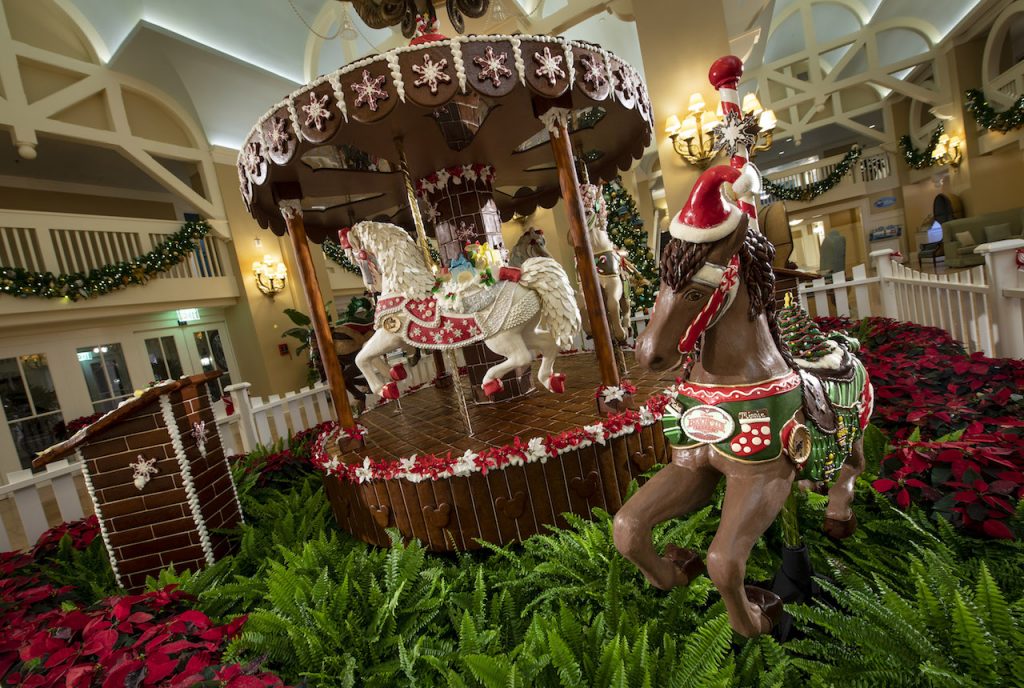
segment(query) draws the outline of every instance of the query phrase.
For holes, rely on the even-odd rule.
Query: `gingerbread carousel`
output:
[[[635,387],[619,378],[580,192],[579,169],[595,179],[609,179],[640,157],[651,139],[651,109],[645,86],[634,68],[596,45],[549,36],[501,35],[446,37],[437,34],[435,20],[423,20],[411,45],[351,63],[306,85],[269,110],[254,126],[239,155],[240,192],[258,224],[292,240],[338,418],[338,428],[320,438],[318,455],[339,525],[364,540],[386,546],[390,527],[440,550],[474,548],[478,539],[501,543],[522,539],[562,520],[562,513],[588,514],[594,506],[616,511],[631,480],[665,454],[655,422],[661,411],[658,400],[631,409]],[[362,266],[367,283],[379,291],[374,333],[356,360],[374,392],[386,400],[396,398],[404,366],[386,364],[383,354],[395,349],[434,351],[440,381],[403,399],[400,414],[392,403],[353,419],[312,264],[309,243],[338,240]],[[501,222],[554,204],[564,200],[595,354],[583,361],[557,357],[580,328],[580,316],[568,278],[555,260],[536,256],[512,268],[501,232]],[[453,350],[462,350],[467,376],[447,387],[443,370],[457,370]],[[663,384],[654,378],[640,383],[647,395]]]

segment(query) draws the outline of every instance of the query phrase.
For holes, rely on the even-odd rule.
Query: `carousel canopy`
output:
[[[632,67],[596,45],[547,36],[496,35],[459,37],[400,48],[349,64],[304,86],[270,109],[252,128],[242,148],[238,164],[242,195],[255,220],[282,236],[287,229],[277,207],[282,199],[300,199],[309,240],[317,242],[360,219],[384,216],[399,218],[407,203],[398,149],[403,148],[413,181],[454,166],[491,165],[495,170],[495,200],[504,219],[554,205],[561,194],[548,140],[549,134],[538,115],[550,107],[569,109],[573,145],[594,178],[609,179],[639,158],[651,140],[652,112],[645,85]]]

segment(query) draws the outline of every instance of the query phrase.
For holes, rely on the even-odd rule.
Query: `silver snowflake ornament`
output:
[[[447,59],[442,59],[435,64],[429,54],[424,54],[423,59],[423,65],[412,65],[412,69],[419,77],[413,82],[416,87],[428,86],[432,95],[437,93],[439,83],[450,83],[451,77],[444,71],[447,67]]]
[[[740,147],[744,145],[748,150],[756,142],[759,131],[757,117],[752,113],[745,116],[734,110],[727,112],[721,121],[712,130],[714,141],[713,152],[725,150],[728,156],[735,156]]]
[[[309,92],[309,103],[302,106],[302,110],[306,113],[305,126],[314,128],[322,132],[326,126],[326,122],[330,120],[333,116],[328,105],[329,97],[326,93],[322,97],[318,97],[315,93]]]
[[[267,139],[271,150],[276,153],[283,153],[291,139],[291,135],[288,130],[288,120],[284,118],[275,116],[271,120],[271,126],[267,133]]]
[[[485,49],[484,56],[473,57],[474,64],[481,68],[478,77],[478,81],[484,81],[491,80],[493,87],[500,87],[502,77],[511,77],[513,72],[505,65],[508,57],[506,51],[496,55],[493,48],[489,46]]]
[[[584,70],[583,77],[584,82],[591,85],[595,90],[601,88],[607,81],[606,71],[604,63],[600,60],[589,55],[585,55],[580,59]]]
[[[388,92],[382,87],[385,81],[385,76],[381,75],[376,77],[371,76],[365,68],[362,72],[362,81],[352,84],[351,88],[357,95],[355,102],[356,107],[368,106],[371,111],[377,111],[379,101],[387,100],[389,96]]]
[[[560,55],[552,55],[551,51],[549,47],[545,47],[542,53],[534,52],[533,57],[534,61],[539,65],[535,72],[535,76],[546,78],[552,86],[556,83],[557,79],[565,77],[565,72],[561,67],[564,57]]]

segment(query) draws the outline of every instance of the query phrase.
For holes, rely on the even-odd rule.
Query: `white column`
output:
[[[878,276],[882,303],[882,315],[894,319],[899,319],[895,287],[892,281],[893,273],[891,256],[895,252],[891,249],[883,249],[870,252],[870,258],[875,267]]]
[[[997,356],[1024,359],[1024,299],[1004,296],[1004,289],[1017,287],[1019,282],[1016,255],[1017,249],[1024,249],[1024,239],[1012,239],[978,245],[974,252],[985,257],[986,279],[989,286],[990,314],[994,336],[994,349]]]

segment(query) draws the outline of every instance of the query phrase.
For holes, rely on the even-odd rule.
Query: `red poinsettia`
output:
[[[99,524],[95,514],[77,521],[63,523],[48,530],[40,536],[31,552],[35,559],[40,560],[53,555],[57,550],[59,544],[65,535],[70,537],[71,545],[74,549],[82,550],[88,547],[99,534]]]
[[[869,318],[857,323],[831,318],[817,320],[823,330],[839,330],[858,335],[863,345],[860,353],[874,384],[876,403],[872,421],[889,435],[893,445],[881,463],[881,477],[872,484],[877,491],[892,495],[896,504],[904,509],[912,503],[934,510],[974,534],[1009,539],[1017,535],[1010,520],[1024,492],[1024,360],[991,359],[977,353],[968,355],[944,330],[879,318]]]

